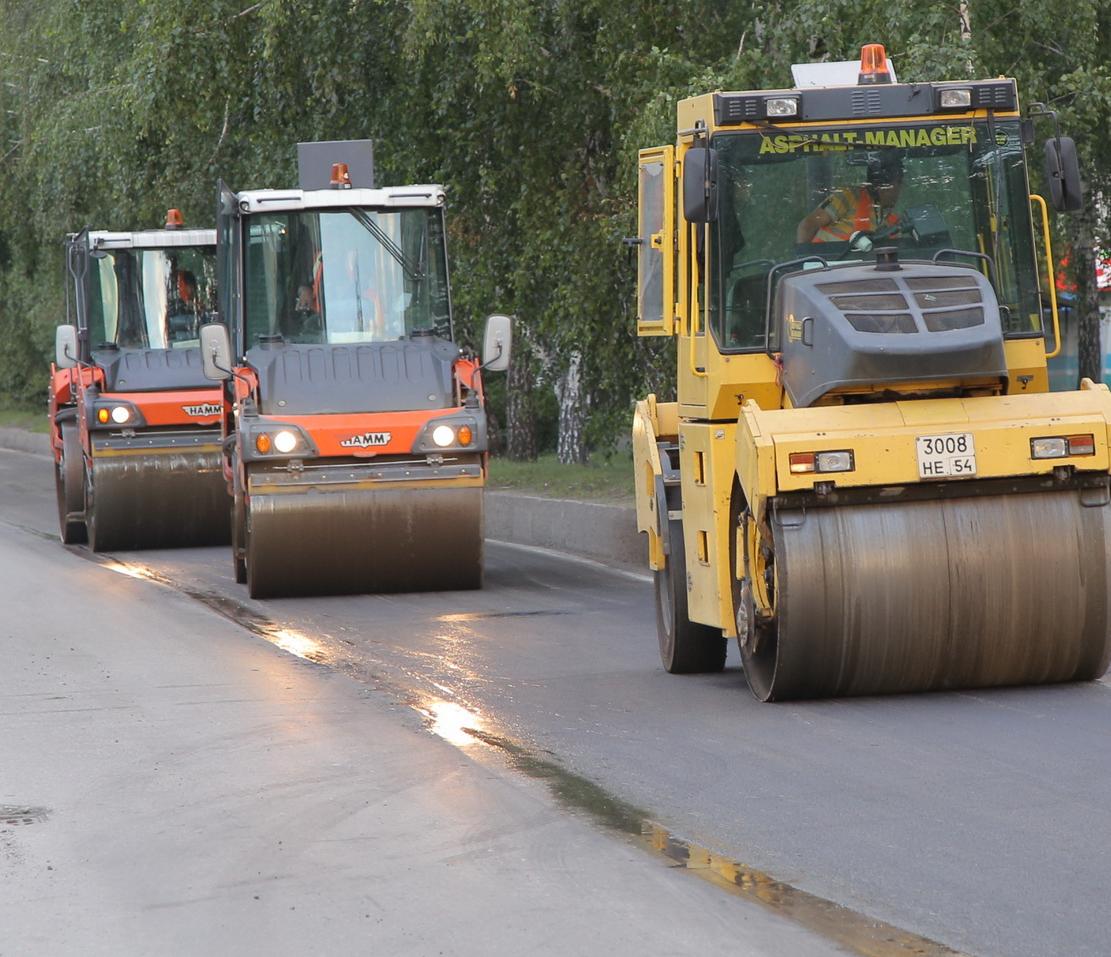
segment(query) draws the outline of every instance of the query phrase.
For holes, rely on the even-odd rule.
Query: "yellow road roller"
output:
[[[1049,393],[1046,360],[1059,340],[1046,200],[1030,193],[1026,152],[1034,143],[1034,113],[1022,116],[1014,80],[897,83],[882,46],[869,45],[858,62],[796,67],[796,89],[709,93],[679,102],[677,142],[639,155],[638,334],[677,340],[676,402],[649,396],[636,404],[633,426],[637,516],[654,573],[659,646],[664,667],[673,674],[722,670],[729,638],[736,638],[747,682],[759,700],[773,700],[1090,680],[1105,674],[1111,655],[1109,439],[1111,392],[1085,379],[1075,391]],[[1055,130],[1044,145],[1047,190],[1054,209],[1073,211],[1082,203],[1074,143]]]

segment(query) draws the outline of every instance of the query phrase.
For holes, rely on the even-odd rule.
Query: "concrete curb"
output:
[[[0,428],[0,448],[4,448],[46,456],[51,455],[51,443],[49,434],[37,433],[17,428]]]
[[[644,567],[647,545],[636,529],[635,507],[548,498],[503,491],[490,491],[486,498],[486,534],[488,538],[523,545],[537,546],[627,566]],[[14,428],[0,428],[0,447],[45,456],[51,455],[50,436]]]
[[[492,491],[486,494],[486,534],[489,538],[525,545],[538,546],[623,565],[644,566],[648,547],[637,531],[635,507],[623,506],[533,496],[509,492]]]

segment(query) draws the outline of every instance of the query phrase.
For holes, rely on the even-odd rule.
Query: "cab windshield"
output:
[[[711,241],[710,326],[723,351],[750,351],[766,349],[765,327],[769,279],[774,266],[816,256],[830,263],[874,260],[877,247],[897,246],[900,259],[958,262],[982,270],[994,283],[1006,336],[1041,335],[1040,305],[1026,173],[1018,121],[975,121],[825,129],[786,133],[767,131],[717,134],[712,142],[718,157],[719,213]],[[818,268],[817,260],[789,268]]]
[[[215,246],[168,248],[131,248],[91,252],[87,276],[89,339],[93,349],[110,344],[127,349],[173,349],[199,347],[199,326],[212,319],[216,304],[215,269]]]
[[[244,309],[247,345],[254,345],[260,336],[278,336],[287,341],[301,343],[345,343],[399,340],[417,334],[435,334],[450,338],[450,313],[443,223],[440,209],[423,208],[388,211],[352,208],[325,212],[290,211],[251,216],[246,233]]]

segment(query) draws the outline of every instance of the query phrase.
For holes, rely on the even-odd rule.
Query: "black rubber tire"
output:
[[[245,506],[244,513],[243,538],[245,559],[243,563],[244,567],[244,575],[249,597],[253,599],[268,598],[272,596],[272,589],[268,587],[266,583],[260,581],[256,572],[257,563],[252,561],[251,550],[252,543],[251,534],[251,517],[250,506]]]
[[[84,461],[76,424],[63,424],[61,428],[63,447],[62,457],[55,465],[55,477],[59,522],[59,533],[63,544],[84,544],[87,540],[85,521],[66,520],[70,514],[84,509]]]
[[[95,553],[107,550],[103,537],[98,535],[97,531],[95,497],[95,489],[91,472],[86,469],[85,480],[85,508],[87,539],[89,549]]]
[[[240,551],[245,549],[245,511],[242,494],[236,493],[233,499],[231,510],[231,539],[233,558],[234,576],[237,584],[246,584],[248,579],[246,561]]]
[[[688,615],[685,553],[681,520],[671,520],[669,524],[670,551],[665,568],[654,573],[654,585],[658,640],[661,660],[666,671],[672,674],[712,673],[723,671],[727,652],[727,641],[719,629],[690,621]]]

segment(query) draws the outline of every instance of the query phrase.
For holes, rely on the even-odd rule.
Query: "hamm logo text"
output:
[[[188,405],[182,406],[183,411],[188,415],[194,417],[208,417],[218,415],[222,412],[222,407],[218,404],[206,403],[199,405]]]
[[[388,445],[392,437],[391,433],[387,432],[368,432],[361,435],[356,435],[340,441],[340,445],[344,447],[352,447],[363,448],[383,446]]]

